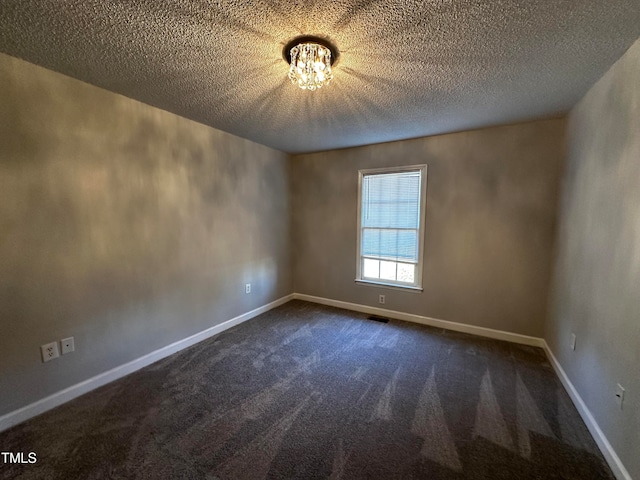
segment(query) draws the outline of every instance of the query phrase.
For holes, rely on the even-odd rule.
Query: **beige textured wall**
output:
[[[563,119],[548,120],[294,157],[292,163],[292,186],[294,261],[294,288],[295,292],[378,307],[378,294],[386,294],[386,308],[430,317],[541,337],[546,316],[559,184],[564,155],[563,145],[566,124]],[[428,163],[426,225],[423,294],[355,284],[357,184],[359,169],[417,164]]]
[[[286,155],[16,59],[0,54],[0,390],[0,415],[292,292],[289,258],[289,228],[288,159]],[[39,345],[75,335],[76,352],[45,364],[41,363]],[[253,294],[244,295],[244,282],[253,283]]]
[[[570,114],[568,166],[563,188],[553,306],[546,332],[547,342],[601,428],[633,478],[640,479],[640,310],[640,39],[629,50],[589,92]],[[617,407],[614,395],[617,382],[627,388],[623,411]],[[571,332],[577,334],[577,347],[574,352],[569,348]]]

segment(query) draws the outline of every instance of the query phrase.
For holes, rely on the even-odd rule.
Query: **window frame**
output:
[[[420,292],[423,291],[422,283],[423,277],[424,247],[426,209],[427,173],[427,164],[369,169],[363,169],[358,171],[357,227],[356,274],[355,282],[359,284]],[[414,283],[410,284],[396,281],[386,280],[376,280],[363,277],[362,266],[363,268],[362,247],[362,186],[364,177],[370,175],[400,173],[407,173],[410,172],[420,172],[420,205],[419,222],[418,245],[418,262],[415,264]],[[405,262],[395,262],[398,263],[407,263]]]

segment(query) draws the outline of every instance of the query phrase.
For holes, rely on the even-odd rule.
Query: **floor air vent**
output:
[[[382,317],[373,315],[369,316],[368,315],[367,319],[372,320],[378,322],[384,323],[388,323],[389,319],[387,318]]]

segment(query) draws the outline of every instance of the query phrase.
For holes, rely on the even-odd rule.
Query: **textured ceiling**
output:
[[[328,2],[309,0],[120,0],[0,0],[0,51],[226,131],[287,152],[308,152],[409,138],[554,115],[567,111],[640,35],[640,0],[340,0]],[[282,48],[294,35],[317,34],[331,39],[341,52],[332,84],[316,92],[301,91],[286,79],[288,67],[282,58]]]

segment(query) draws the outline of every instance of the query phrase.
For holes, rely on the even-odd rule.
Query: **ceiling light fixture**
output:
[[[292,83],[298,86],[302,89],[314,91],[329,83],[333,78],[332,67],[337,60],[338,52],[336,48],[324,39],[318,37],[308,36],[294,38],[285,46],[283,52],[284,57],[290,65],[288,76]]]

